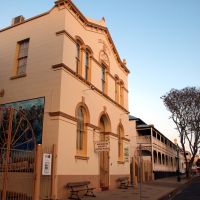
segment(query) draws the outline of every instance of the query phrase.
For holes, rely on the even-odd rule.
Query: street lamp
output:
[[[180,172],[179,159],[180,159],[179,156],[179,147],[177,141],[177,139],[174,139],[174,142],[176,146],[177,150],[177,182],[180,182],[181,180],[180,176]]]

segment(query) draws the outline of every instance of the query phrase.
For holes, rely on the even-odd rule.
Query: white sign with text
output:
[[[50,154],[44,153],[43,155],[42,170],[42,175],[51,175],[51,171],[52,159],[52,154]]]
[[[94,143],[95,151],[97,152],[110,151],[110,142],[108,141],[97,141]]]

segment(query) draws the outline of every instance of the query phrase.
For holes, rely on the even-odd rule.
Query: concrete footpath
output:
[[[124,200],[122,199],[129,200],[165,200],[169,199],[170,200],[173,195],[175,194],[188,183],[193,179],[187,179],[183,178],[182,177],[181,182],[177,182],[176,177],[171,177],[169,178],[165,178],[157,180],[153,182],[146,183],[142,183],[141,188],[141,198],[140,195],[140,191],[139,186],[138,184],[138,188],[135,188],[131,187],[127,189],[116,189],[107,191],[95,192],[96,197],[95,198],[89,197],[84,197],[81,199],[86,200]]]

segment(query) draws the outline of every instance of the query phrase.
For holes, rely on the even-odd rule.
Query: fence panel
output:
[[[33,151],[13,150],[11,149],[9,153],[9,161],[5,163],[5,155],[6,149],[0,149],[1,153],[0,164],[0,192],[1,190],[0,200],[5,200],[9,199],[18,200],[31,200],[32,198],[33,189],[34,169],[34,160],[35,152]]]

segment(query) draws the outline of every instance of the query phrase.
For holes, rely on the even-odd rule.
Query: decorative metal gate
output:
[[[0,200],[32,200],[33,191],[33,187],[34,181],[33,182],[34,175],[35,153],[36,145],[35,136],[31,125],[25,113],[22,109],[16,110],[18,109],[10,108],[0,107]]]

